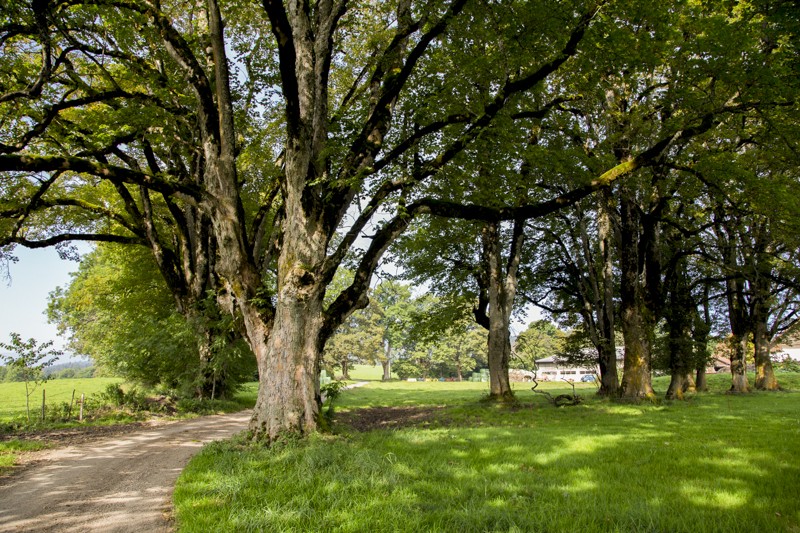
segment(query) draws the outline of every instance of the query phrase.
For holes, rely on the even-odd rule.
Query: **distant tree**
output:
[[[548,320],[543,319],[531,322],[527,327],[517,338],[514,348],[514,361],[511,366],[529,369],[533,367],[535,360],[554,355],[562,351],[564,346],[565,334],[559,330],[557,326]]]
[[[23,341],[19,333],[11,332],[9,343],[0,342],[0,348],[12,352],[12,354],[2,356],[8,367],[16,370],[25,384],[27,421],[30,422],[30,397],[41,384],[47,380],[43,370],[53,364],[58,356],[62,355],[62,351],[51,349],[54,341],[50,341],[40,344],[33,338]]]

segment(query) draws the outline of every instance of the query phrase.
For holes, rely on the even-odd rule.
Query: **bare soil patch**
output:
[[[409,406],[405,407],[374,407],[355,410],[336,414],[335,421],[360,432],[380,429],[397,429],[409,427],[422,427],[430,425],[433,420],[439,421],[439,415],[445,406]]]

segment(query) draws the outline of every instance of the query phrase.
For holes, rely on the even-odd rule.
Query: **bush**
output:
[[[781,361],[774,364],[775,369],[784,372],[795,372],[800,373],[800,361],[793,360],[788,357]]]
[[[135,411],[142,411],[149,410],[150,404],[147,395],[143,392],[133,387],[126,393],[119,384],[109,384],[103,392],[99,396],[102,403],[111,405],[120,408],[126,408]]]

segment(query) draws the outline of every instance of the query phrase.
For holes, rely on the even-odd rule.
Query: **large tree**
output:
[[[418,186],[451,164],[491,125],[515,112],[540,113],[552,99],[520,98],[546,89],[553,74],[575,64],[585,38],[601,47],[602,38],[586,37],[595,22],[611,35],[622,19],[642,14],[616,10],[617,5],[511,2],[498,6],[465,0],[427,2],[322,0],[315,2],[265,0],[259,5],[221,5],[216,2],[151,2],[147,0],[88,0],[62,4],[9,2],[0,22],[4,84],[0,101],[5,120],[0,135],[0,172],[4,172],[2,245],[44,246],[80,239],[153,245],[150,233],[183,220],[187,209],[206,217],[214,245],[202,257],[213,258],[214,291],[221,306],[234,315],[259,364],[260,390],[251,425],[254,435],[274,440],[284,433],[306,433],[317,428],[319,409],[318,375],[324,342],[353,310],[366,304],[371,275],[385,250],[415,216],[426,213],[499,222],[551,212],[622,175],[649,164],[675,144],[712,128],[719,119],[750,105],[746,91],[730,92],[722,82],[712,99],[687,88],[684,97],[693,112],[671,113],[661,136],[631,150],[623,160],[607,161],[595,179],[553,200],[527,205],[465,206],[417,193]],[[352,283],[326,306],[323,298],[339,267],[348,258],[356,267]],[[703,56],[707,41],[697,39],[695,47],[671,47],[688,60]],[[370,223],[379,225],[362,253],[354,246]],[[382,225],[375,217],[395,214]],[[698,16],[691,5],[684,17]]]

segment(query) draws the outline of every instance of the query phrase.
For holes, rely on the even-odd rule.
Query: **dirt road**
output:
[[[213,416],[171,423],[121,436],[50,451],[41,457],[42,462],[32,466],[4,481],[0,487],[0,532],[158,532],[171,530],[171,494],[177,477],[192,455],[199,451],[204,443],[225,438],[245,429],[250,417],[249,411],[234,414]]]

